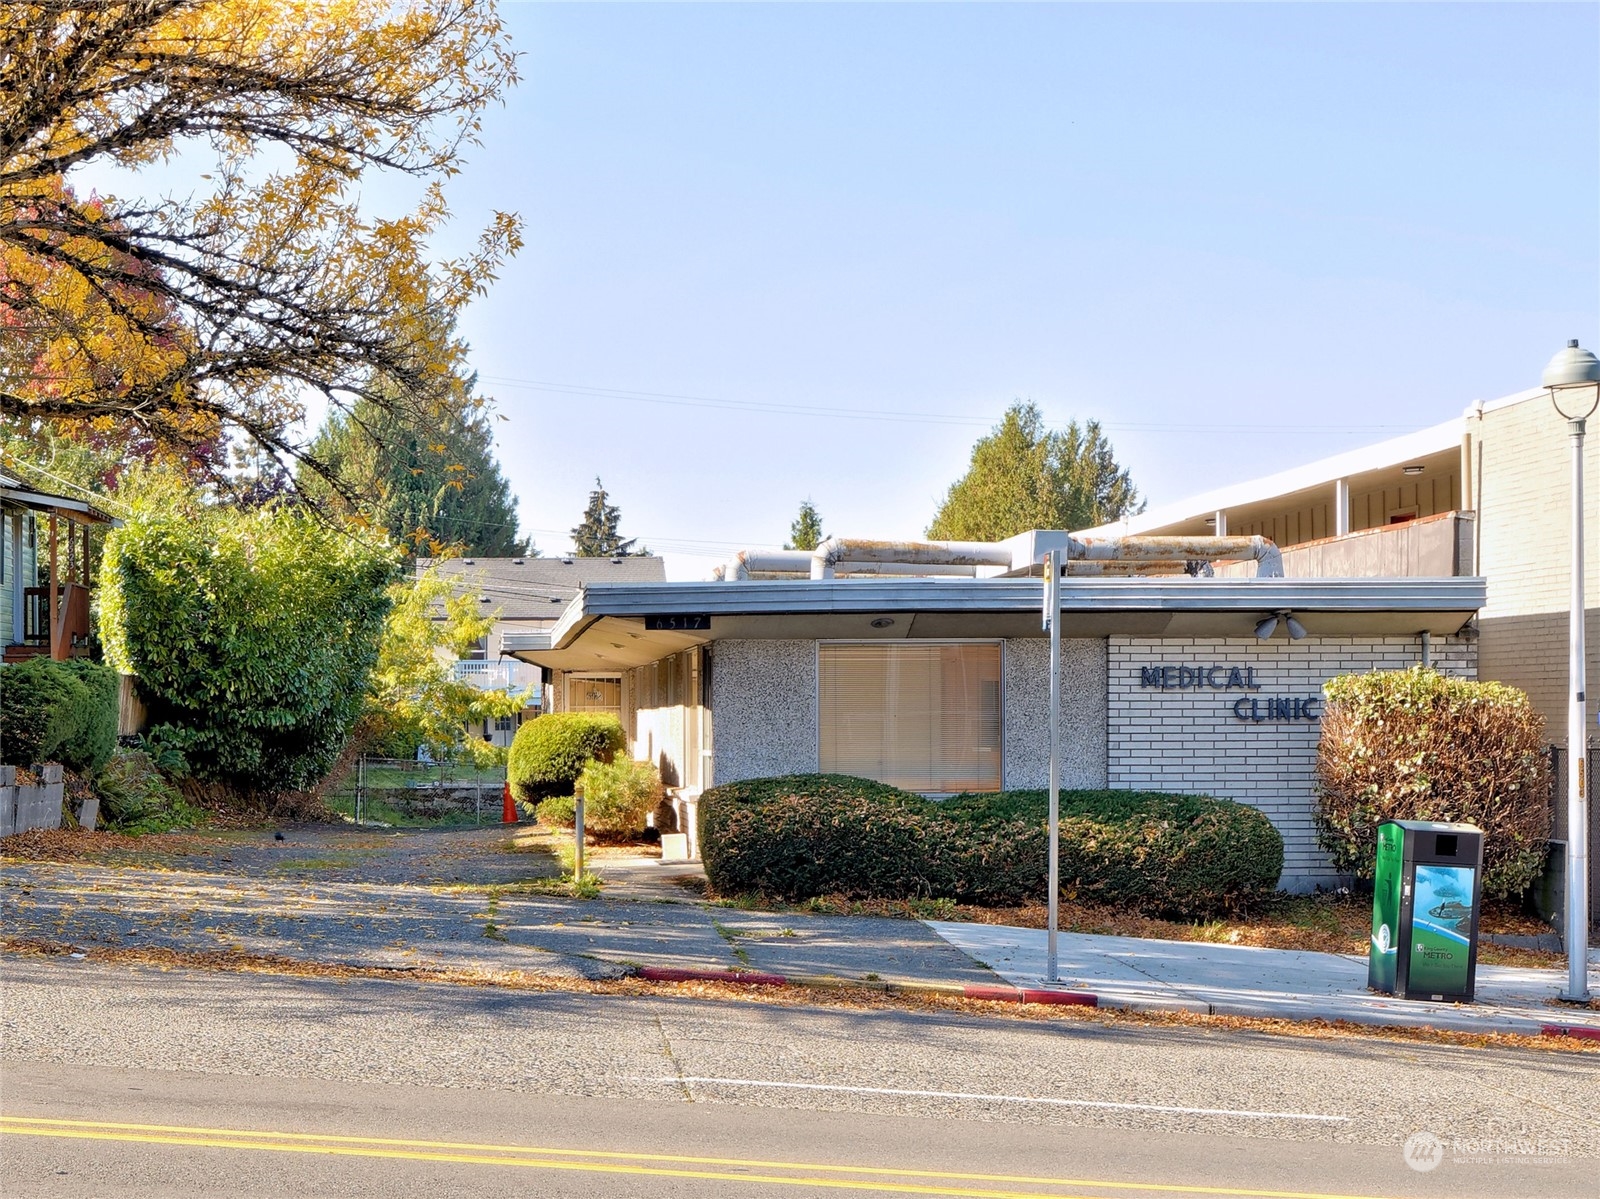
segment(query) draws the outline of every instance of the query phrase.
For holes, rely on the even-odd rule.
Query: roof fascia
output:
[[[1035,579],[902,579],[861,581],[822,581],[694,582],[594,585],[572,601],[548,634],[511,634],[505,650],[566,649],[591,625],[602,618],[691,613],[709,615],[797,615],[866,612],[1035,612],[1042,608],[1042,582]],[[1062,591],[1063,610],[1116,612],[1165,611],[1428,612],[1478,610],[1486,603],[1486,580],[1474,577],[1374,579],[1064,579]]]

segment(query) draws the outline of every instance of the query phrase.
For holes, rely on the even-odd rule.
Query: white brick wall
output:
[[[1108,652],[1108,774],[1110,787],[1208,794],[1252,805],[1268,815],[1286,842],[1283,887],[1297,891],[1336,881],[1330,863],[1317,845],[1313,820],[1318,722],[1304,720],[1240,721],[1232,708],[1238,698],[1258,699],[1264,712],[1269,697],[1320,698],[1323,682],[1336,675],[1382,669],[1404,669],[1421,661],[1419,638],[1310,637],[1293,643],[1281,637],[1270,640],[1207,638],[1110,638]],[[1165,690],[1141,686],[1141,667],[1210,666],[1253,668],[1259,691],[1197,689]],[[1432,657],[1438,669],[1476,676],[1475,644],[1463,640],[1434,638]]]

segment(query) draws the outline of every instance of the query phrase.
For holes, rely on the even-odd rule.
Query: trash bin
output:
[[[1379,826],[1368,986],[1373,990],[1412,999],[1471,1002],[1474,992],[1482,876],[1482,831],[1473,825],[1417,821],[1387,821]]]

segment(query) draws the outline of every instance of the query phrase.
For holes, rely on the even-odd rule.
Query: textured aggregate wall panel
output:
[[[1339,674],[1407,668],[1421,660],[1419,638],[1311,637],[1296,643],[1281,639],[1165,638],[1111,637],[1108,649],[1109,786],[1120,788],[1208,794],[1249,804],[1266,813],[1285,839],[1284,888],[1302,891],[1338,880],[1315,835],[1315,767],[1320,724],[1315,720],[1269,717],[1269,703],[1294,702],[1321,697],[1322,683]],[[1256,690],[1206,685],[1161,687],[1146,672],[1214,667],[1254,671]],[[1433,664],[1443,671],[1477,677],[1476,644],[1453,638],[1433,639]],[[1247,719],[1237,717],[1234,706],[1242,700]],[[1211,679],[1226,684],[1225,674]]]
[[[818,770],[817,681],[817,643],[813,640],[726,640],[716,641],[710,648],[711,707],[714,725],[713,785],[747,779]]]
[[[1007,789],[1040,788],[1048,786],[1049,758],[1049,643],[1047,638],[1015,638],[1004,643],[1003,782]],[[1062,788],[1097,788],[1107,786],[1107,643],[1105,639],[1062,639]]]

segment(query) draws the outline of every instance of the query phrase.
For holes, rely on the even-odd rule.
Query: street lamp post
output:
[[[1568,984],[1560,999],[1571,1002],[1587,1002],[1590,997],[1587,984],[1588,910],[1588,806],[1585,775],[1587,736],[1585,689],[1586,668],[1583,522],[1584,505],[1582,452],[1587,418],[1600,406],[1600,360],[1573,340],[1549,362],[1541,378],[1557,412],[1567,420],[1572,450],[1572,565],[1569,664],[1568,759],[1565,944],[1568,961]]]

